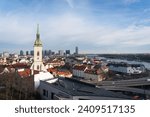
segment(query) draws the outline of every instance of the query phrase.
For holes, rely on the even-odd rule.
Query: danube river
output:
[[[96,57],[98,59],[105,59],[106,61],[119,62],[125,62],[129,64],[143,64],[149,71],[150,69],[150,63],[146,62],[138,61],[131,61],[123,59],[114,59],[102,57],[100,57],[97,55],[87,55],[88,58],[92,58]]]
[[[146,68],[150,70],[150,63],[146,62],[139,61],[141,62],[135,61],[131,61],[118,59],[114,59],[104,58],[107,60],[117,62],[125,62],[131,64],[143,64]]]

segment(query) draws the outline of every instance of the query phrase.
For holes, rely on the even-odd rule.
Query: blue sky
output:
[[[0,48],[0,52],[7,51],[16,52],[20,50],[32,50],[34,41],[35,40],[36,26],[39,22],[40,27],[41,41],[42,39],[44,49],[50,49],[56,51],[70,49],[73,53],[75,50],[75,46],[78,46],[81,53],[150,53],[150,0],[0,0],[0,41],[1,45]]]

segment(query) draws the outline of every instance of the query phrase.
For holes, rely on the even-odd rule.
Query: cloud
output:
[[[65,0],[71,8],[74,8],[74,2],[73,4],[74,0]]]
[[[16,49],[16,48],[20,49],[25,48],[29,50],[33,49],[33,44],[35,40],[36,30],[36,24],[39,23],[40,27],[41,41],[42,39],[44,49],[50,49],[55,50],[64,49],[71,49],[73,52],[75,46],[79,46],[80,51],[85,52],[93,52],[97,53],[104,52],[108,53],[115,52],[131,52],[131,47],[133,51],[139,51],[135,49],[142,47],[144,52],[149,52],[150,48],[150,42],[149,38],[150,26],[148,25],[142,25],[142,23],[139,25],[134,24],[130,21],[124,26],[118,22],[125,20],[125,21],[129,18],[122,16],[118,15],[117,17],[118,21],[114,21],[115,18],[110,16],[111,12],[103,19],[97,16],[99,15],[97,10],[96,14],[87,11],[85,15],[81,15],[80,13],[72,12],[73,10],[67,12],[55,13],[50,11],[46,11],[49,13],[43,15],[43,10],[38,15],[36,10],[32,13],[28,13],[24,14],[17,11],[15,12],[9,12],[5,15],[0,14],[0,42],[10,46],[6,46],[7,48]],[[67,1],[71,8],[75,8],[72,0],[67,0]],[[111,19],[109,25],[103,20],[109,20],[107,19]],[[149,20],[145,20],[141,19],[145,22],[149,22]],[[125,1],[129,3],[134,3],[129,1]],[[99,14],[103,17],[103,13]],[[145,49],[144,51],[144,47],[148,47]],[[27,7],[21,9],[24,11],[23,9]],[[112,14],[113,16],[116,14]]]
[[[144,8],[144,13],[149,13],[150,12],[150,8],[146,8],[145,10]]]
[[[120,49],[124,47],[125,47],[127,52],[128,50],[129,52],[128,47],[134,47],[143,46],[149,44],[150,44],[149,36],[150,28],[149,26],[143,26],[129,25],[128,27],[122,28],[123,27],[106,26],[102,24],[97,25],[93,25],[92,23],[85,20],[84,18],[77,16],[69,14],[67,14],[56,18],[55,20],[49,21],[47,21],[52,23],[50,24],[49,25],[48,32],[44,31],[46,32],[45,37],[46,35],[45,39],[49,37],[49,38],[53,39],[51,41],[57,45],[63,45],[66,47],[76,46],[73,44],[78,44],[82,45],[82,48],[86,48],[86,46],[89,46],[89,48],[93,47],[93,49],[95,48],[104,49],[100,47],[109,47],[118,46]]]
[[[150,30],[150,26],[137,26],[132,24],[127,27],[119,27],[108,25],[110,26],[103,25],[103,23],[95,24],[85,19],[84,17],[69,13],[65,14],[51,17],[51,16],[46,19],[39,20],[39,22],[34,21],[29,18],[31,20],[23,19],[20,17],[15,16],[7,18],[1,17],[0,22],[0,26],[4,28],[0,28],[0,36],[1,34],[0,42],[16,45],[21,48],[25,48],[30,47],[30,49],[33,49],[33,44],[35,39],[36,29],[36,24],[39,23],[40,25],[40,29],[41,39],[43,43],[44,48],[49,49],[55,50],[64,49],[69,49],[73,50],[75,46],[79,46],[80,49],[85,52],[85,51],[98,52],[105,52],[107,49],[107,52],[118,52],[122,50],[128,52],[130,52],[129,48],[134,47],[136,48],[141,46],[150,45],[149,34]],[[8,24],[9,21],[9,26]]]
[[[123,0],[124,3],[128,5],[131,4],[141,1],[139,0]]]

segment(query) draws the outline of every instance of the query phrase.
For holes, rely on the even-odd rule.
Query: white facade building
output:
[[[73,68],[73,76],[84,78],[84,72],[87,68],[87,66],[83,65],[75,65]]]
[[[86,80],[99,81],[101,81],[105,79],[105,77],[102,70],[100,69],[94,69],[93,66],[81,65],[75,65],[73,68],[73,75],[74,77],[78,77],[82,78]]]
[[[87,70],[89,69],[85,70],[84,75],[84,79],[88,80],[97,81],[102,81],[104,78],[102,74],[98,72],[98,70],[91,69]]]
[[[121,63],[110,63],[109,65],[108,63],[109,69],[109,70],[122,73],[131,74],[140,74],[145,72],[145,70],[146,70],[144,65],[137,64],[133,64]]]

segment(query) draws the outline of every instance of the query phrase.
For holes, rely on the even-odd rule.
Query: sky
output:
[[[43,49],[46,49],[55,51],[62,50],[66,50],[70,49],[73,54],[77,45],[79,49],[79,53],[150,53],[150,0],[0,0],[0,52],[6,51],[13,52],[18,52],[21,50],[33,50],[33,45],[36,38],[36,32],[37,24],[41,25],[40,26],[40,35],[43,45]]]

